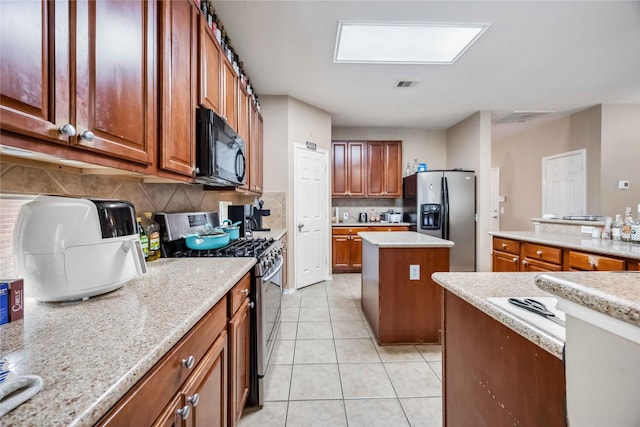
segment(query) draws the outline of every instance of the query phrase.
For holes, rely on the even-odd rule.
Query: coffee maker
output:
[[[240,222],[239,227],[240,227],[239,232],[240,237],[246,237],[251,236],[252,232],[257,228],[258,228],[255,221],[252,217],[252,206],[247,204],[245,205],[229,205],[227,215],[228,219],[232,221],[232,223]]]
[[[263,200],[258,200],[259,208],[253,207],[252,217],[254,221],[255,228],[252,229],[255,231],[270,231],[270,228],[264,228],[262,224],[262,218],[270,215],[270,209],[262,209],[264,202]]]

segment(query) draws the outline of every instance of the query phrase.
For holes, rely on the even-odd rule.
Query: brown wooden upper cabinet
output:
[[[263,190],[263,120],[254,104],[250,102],[249,115],[250,150],[249,155],[249,187],[250,191],[261,194]]]
[[[41,1],[37,2],[0,2],[1,30],[0,62],[1,122],[2,129],[41,140],[69,145],[145,165],[152,164],[155,156],[156,120],[156,51],[157,29],[156,2]],[[17,17],[30,16],[29,25]]]
[[[160,145],[159,168],[192,177],[195,169],[195,109],[198,102],[197,85],[197,55],[198,19],[201,15],[196,7],[186,0],[159,2],[160,12],[160,52],[161,56],[160,71],[160,116],[159,131]]]
[[[254,142],[251,138],[250,131],[250,106],[251,100],[245,88],[239,85],[237,104],[237,110],[238,114],[237,123],[237,134],[241,137],[245,144],[245,156],[247,163],[245,166],[245,184],[238,187],[250,191],[252,177],[251,170],[251,162],[252,152],[254,149]]]
[[[401,172],[402,150],[400,141],[332,141],[332,197],[359,197],[396,198],[402,196],[402,179]]]
[[[365,163],[366,157],[365,150],[366,142],[359,142],[334,141],[332,144],[332,197],[362,197],[366,196],[365,178],[366,174]]]
[[[392,198],[402,197],[402,185],[401,172],[402,152],[400,140],[391,142],[368,142],[367,147],[368,158],[367,169],[367,193],[369,197]]]
[[[223,81],[222,85],[223,89],[222,93],[223,97],[221,104],[222,108],[221,115],[225,120],[234,130],[238,131],[238,113],[237,109],[238,105],[238,79],[232,65],[226,57],[222,56],[222,68],[221,70]]]
[[[222,85],[221,74],[221,66],[222,56],[220,47],[209,28],[206,19],[200,14],[199,21],[199,103],[203,106],[213,110],[222,116],[221,97],[221,89]]]

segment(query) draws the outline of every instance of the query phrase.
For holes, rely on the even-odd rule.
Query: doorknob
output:
[[[303,223],[299,223],[297,226],[299,231],[301,231],[304,226],[304,224]]]

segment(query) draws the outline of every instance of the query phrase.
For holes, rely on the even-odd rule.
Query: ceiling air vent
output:
[[[418,82],[414,81],[398,81],[395,86],[397,88],[408,88],[416,86]]]
[[[503,123],[511,123],[524,122],[532,120],[537,118],[554,112],[555,111],[514,111],[497,119],[496,122]]]

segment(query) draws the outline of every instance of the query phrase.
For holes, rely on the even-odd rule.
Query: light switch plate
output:
[[[420,265],[410,265],[410,280],[420,280]]]

